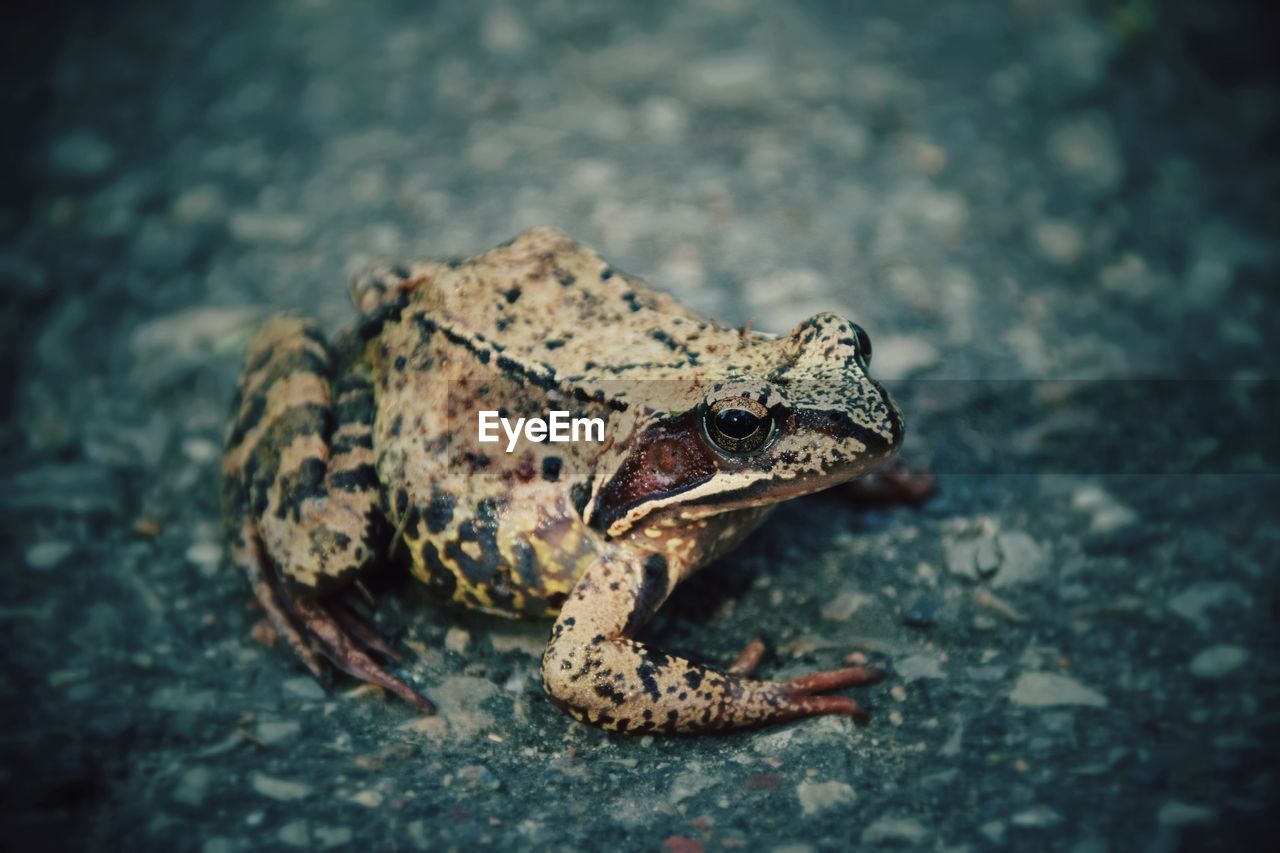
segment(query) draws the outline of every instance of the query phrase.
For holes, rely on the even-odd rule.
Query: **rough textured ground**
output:
[[[6,33],[3,247],[4,464],[0,810],[6,842],[231,850],[311,846],[833,850],[852,844],[957,849],[1156,850],[1258,844],[1277,790],[1277,456],[1264,431],[1276,352],[1276,77],[1262,62],[1271,15],[1242,4],[1011,2],[767,2],[451,4],[427,13],[408,3],[301,2],[48,5]],[[344,682],[327,694],[284,655],[250,640],[256,616],[221,547],[215,481],[222,423],[241,348],[254,320],[279,307],[304,307],[335,329],[348,320],[344,277],[369,257],[476,252],[539,222],[558,225],[630,270],[718,318],[780,330],[821,308],[843,311],[871,331],[877,373],[898,391],[913,427],[907,455],[938,470],[942,492],[928,507],[859,513],[834,496],[788,505],[744,547],[681,592],[650,631],[662,647],[722,662],[752,633],[772,638],[771,672],[830,667],[858,648],[890,661],[894,676],[861,694],[876,710],[869,729],[828,718],[728,738],[623,739],[575,724],[544,701],[535,669],[545,629],[452,612],[394,584],[383,591],[379,624],[421,653],[411,670],[443,708],[433,720]],[[1081,388],[1039,383],[1047,378],[1115,380]]]

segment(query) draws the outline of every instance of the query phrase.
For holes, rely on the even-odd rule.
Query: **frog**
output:
[[[871,341],[862,327],[834,313],[817,313],[784,335],[720,325],[620,269],[558,229],[537,226],[480,255],[373,264],[351,280],[349,293],[360,318],[330,341],[315,321],[291,312],[268,318],[249,343],[233,400],[222,460],[222,505],[232,560],[244,575],[271,628],[319,680],[340,669],[431,714],[433,703],[400,668],[404,656],[351,601],[350,593],[376,565],[404,570],[454,604],[502,616],[552,620],[541,664],[542,685],[551,702],[579,721],[623,734],[706,734],[834,713],[866,723],[867,709],[841,690],[876,683],[885,672],[864,662],[778,681],[754,676],[767,647],[756,637],[724,668],[697,662],[657,649],[638,635],[681,583],[740,544],[779,504],[871,473],[898,452],[906,430],[902,412],[885,388],[870,377]],[[529,433],[517,447],[485,442],[476,421],[483,412],[508,416],[560,411],[604,423],[604,437],[555,443]]]

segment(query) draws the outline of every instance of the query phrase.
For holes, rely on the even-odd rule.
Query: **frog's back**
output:
[[[672,298],[611,267],[598,254],[554,228],[543,227],[526,230],[511,241],[481,255],[442,268],[415,301],[440,325],[483,346],[490,345],[507,361],[554,373],[561,378],[606,373],[640,365],[668,368],[697,364],[697,343],[709,336],[737,334],[716,326]]]

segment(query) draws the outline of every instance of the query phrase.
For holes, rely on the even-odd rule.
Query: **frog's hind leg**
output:
[[[397,659],[395,652],[339,603],[327,599],[327,593],[349,583],[377,558],[389,537],[372,457],[373,396],[367,378],[352,371],[349,357],[335,367],[330,349],[312,322],[287,315],[270,320],[249,347],[223,461],[223,500],[235,562],[243,569],[271,624],[317,677],[324,675],[323,657],[357,678],[382,686],[426,711],[432,705],[406,682],[386,669],[373,655]]]

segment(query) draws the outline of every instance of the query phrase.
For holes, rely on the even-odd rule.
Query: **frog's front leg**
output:
[[[786,681],[762,681],[745,677],[761,655],[754,643],[723,673],[645,646],[633,636],[667,598],[678,579],[663,556],[623,551],[607,554],[584,574],[563,606],[543,658],[543,681],[552,700],[579,720],[624,733],[667,732],[692,733],[766,725],[814,715],[842,714],[864,723],[868,714],[851,698],[818,694],[880,680],[879,671],[858,667],[820,672]]]
[[[333,365],[329,348],[314,324],[295,316],[270,319],[249,346],[223,460],[223,504],[235,561],[246,574],[273,627],[318,678],[324,674],[323,657],[358,678],[382,686],[426,711],[433,706],[406,682],[383,667],[373,655],[398,660],[398,654],[329,593],[352,580],[380,554],[387,536],[371,443],[373,401],[370,383],[348,364]]]

